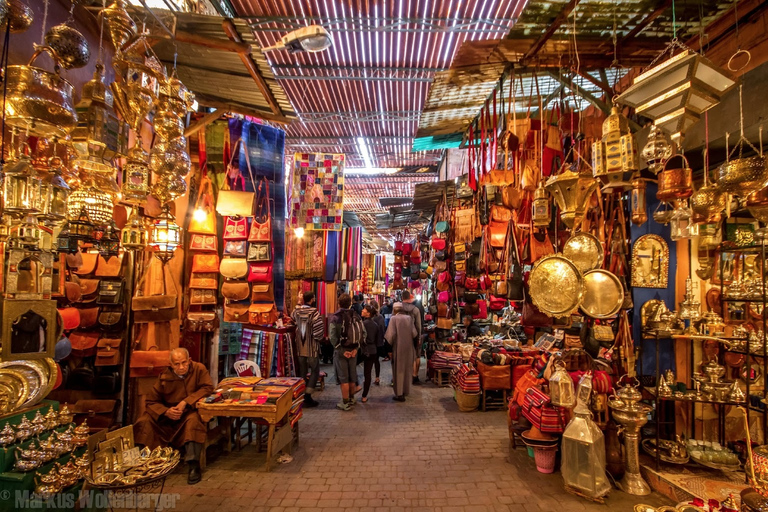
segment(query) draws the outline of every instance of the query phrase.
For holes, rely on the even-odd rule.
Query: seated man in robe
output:
[[[214,389],[208,370],[202,363],[191,361],[188,351],[182,347],[170,351],[170,367],[165,369],[158,377],[157,381],[146,397],[146,411],[134,424],[134,439],[137,444],[142,444],[152,449],[158,446],[170,445],[176,448],[185,447],[185,459],[189,465],[188,484],[195,484],[201,480],[200,458],[208,429],[196,409],[196,402],[212,394]]]

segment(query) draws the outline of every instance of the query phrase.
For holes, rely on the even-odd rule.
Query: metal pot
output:
[[[718,178],[717,185],[721,190],[741,196],[746,196],[761,189],[768,180],[768,157],[762,156],[751,157],[734,159],[722,164],[718,170]]]
[[[665,162],[664,169],[658,176],[658,188],[656,196],[659,201],[670,201],[676,199],[684,199],[689,197],[693,194],[692,181],[692,171],[686,158],[680,154],[670,158]],[[683,167],[669,169],[669,163],[676,157],[683,159]]]
[[[41,137],[65,137],[77,126],[77,116],[74,106],[72,84],[55,73],[31,66],[42,51],[52,53],[49,48],[44,47],[35,52],[27,65],[13,65],[7,67],[7,79],[6,122],[11,126],[25,130],[29,130],[29,134]]]
[[[697,190],[691,197],[691,208],[693,212],[693,221],[697,222],[716,223],[720,221],[721,215],[726,206],[726,195],[714,184],[708,184]]]
[[[88,64],[90,53],[88,42],[82,33],[64,23],[53,27],[45,34],[45,43],[49,46],[59,62],[60,66],[65,69],[80,68]]]

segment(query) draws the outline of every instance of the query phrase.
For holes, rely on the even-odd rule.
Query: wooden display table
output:
[[[262,420],[268,424],[266,470],[270,472],[273,457],[281,450],[294,441],[298,442],[298,422],[295,427],[295,434],[288,417],[294,401],[293,396],[293,388],[285,386],[285,391],[277,398],[276,402],[259,404],[254,401],[225,401],[213,403],[197,402],[197,409],[202,419],[206,423],[215,417],[222,418],[227,418],[228,422],[238,419]],[[229,446],[229,437],[226,444]]]

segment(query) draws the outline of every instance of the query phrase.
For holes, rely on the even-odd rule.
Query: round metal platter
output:
[[[56,383],[58,371],[58,368],[55,362],[52,358],[46,358],[44,359],[29,360],[28,362],[41,368],[46,379],[46,384],[43,388],[43,392],[41,394],[41,399],[45,398],[53,389]]]
[[[583,278],[577,267],[566,257],[559,255],[552,255],[539,260],[530,274],[528,283],[530,296],[533,303],[541,312],[553,317],[563,317],[569,315],[577,309],[582,299],[583,291]]]
[[[14,370],[23,376],[28,384],[29,392],[27,399],[22,405],[29,406],[36,404],[46,396],[45,391],[48,385],[48,380],[45,372],[42,366],[36,364],[29,360],[17,360],[13,361],[8,361],[0,363],[0,369],[7,369]]]
[[[9,409],[5,412],[11,412],[21,407],[28,400],[30,393],[30,389],[29,384],[23,374],[14,369],[8,368],[0,368],[0,396],[7,395],[9,402]]]
[[[601,266],[603,259],[603,248],[598,238],[591,234],[586,232],[579,232],[568,239],[563,248],[563,255],[574,263],[580,272],[584,273],[590,270],[596,269]]]
[[[623,303],[624,297],[624,293],[622,285],[618,278],[609,271],[601,269],[598,269],[589,271],[584,274],[584,295],[580,308],[585,314],[593,318],[600,319],[611,317],[619,312]]]

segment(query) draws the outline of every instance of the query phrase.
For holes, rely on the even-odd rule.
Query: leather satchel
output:
[[[190,289],[190,304],[198,305],[209,304],[216,304],[217,300],[216,290],[198,289]]]
[[[65,281],[64,285],[65,295],[69,303],[76,303],[81,301],[82,295],[82,291],[81,286],[78,279],[78,282],[72,281]],[[76,276],[73,277],[77,280]]]
[[[488,237],[491,247],[497,248],[501,248],[505,247],[507,234],[508,230],[509,222],[500,222],[492,220],[487,226],[488,232]]]
[[[133,312],[133,321],[136,323],[145,323],[168,322],[178,319],[178,306],[176,293],[170,294],[166,288],[165,273],[167,267],[163,266],[163,275],[162,279],[163,283],[163,294],[143,296],[142,285],[150,270],[149,266],[139,281],[136,288],[136,294],[132,299],[131,307]]]
[[[81,295],[79,302],[84,303],[89,303],[95,301],[97,298],[97,293],[100,281],[97,279],[80,279]]]
[[[239,301],[247,299],[251,293],[249,282],[239,281],[230,281],[228,280],[223,283],[221,291],[223,296],[228,300],[233,301]]]
[[[225,241],[224,250],[224,256],[245,257],[247,253],[245,240],[241,240],[239,241]]]
[[[232,156],[228,165],[227,174],[232,181],[229,185],[229,190],[220,190],[217,197],[216,209],[219,214],[223,216],[236,216],[245,217],[253,215],[254,193],[245,191],[245,182],[241,175],[238,167],[240,152],[240,145],[243,139],[238,139],[232,149]],[[253,183],[253,176],[251,171],[250,160],[246,155],[245,160]]]
[[[58,309],[58,313],[61,318],[61,323],[63,330],[70,331],[77,328],[80,324],[80,313],[79,309],[72,307]]]
[[[81,276],[93,274],[96,268],[97,262],[100,254],[94,253],[81,253],[82,263],[74,272],[76,274]]]
[[[257,242],[253,243],[249,243],[248,247],[247,260],[253,262],[263,262],[272,260],[272,250],[271,243],[267,242]]]
[[[253,283],[251,289],[251,302],[274,302],[274,297],[273,286],[271,282],[269,283]]]
[[[97,344],[97,351],[96,355],[95,366],[113,366],[120,365],[122,361],[120,347],[122,343],[122,339],[118,338],[101,338]]]
[[[155,350],[135,350],[131,353],[130,362],[130,377],[156,377],[162,373],[170,364],[170,351],[166,350]]]
[[[190,241],[190,247],[189,247],[191,251],[204,251],[217,252],[217,237],[214,235],[192,234]]]
[[[511,210],[503,206],[493,205],[491,208],[491,221],[507,223],[512,219],[512,214]]]
[[[96,325],[98,319],[99,311],[98,306],[93,308],[84,308],[79,310],[80,316],[80,328],[86,329]]]
[[[193,332],[213,332],[218,327],[219,323],[218,315],[213,311],[202,311],[200,312],[188,312],[186,317],[184,326],[186,331]]]
[[[251,263],[248,276],[248,282],[267,283],[272,282],[272,263]]]
[[[277,309],[274,303],[253,303],[249,308],[249,323],[256,325],[266,325],[270,326],[278,320],[279,316]]]
[[[111,258],[107,259],[99,255],[97,259],[97,263],[95,272],[95,276],[100,277],[115,277],[119,276],[122,264],[122,256],[112,256]]]
[[[238,279],[245,278],[249,272],[249,264],[245,258],[223,258],[221,262],[219,271],[222,276],[229,279]]]
[[[436,321],[436,326],[438,329],[451,330],[453,326],[453,318],[438,317]]]
[[[190,278],[189,285],[190,288],[202,289],[217,290],[218,288],[218,273],[192,273]]]
[[[219,272],[219,267],[220,263],[218,254],[209,254],[195,254],[193,257],[191,273],[215,273]]]
[[[100,333],[96,332],[74,332],[70,334],[69,338],[72,348],[72,355],[79,357],[86,357],[93,356],[96,352],[96,345],[100,337]]]
[[[104,305],[114,305],[122,303],[123,299],[123,295],[124,281],[105,281],[107,280],[99,282],[99,291],[97,299],[97,304]]]
[[[239,302],[233,303],[225,303],[224,308],[224,322],[245,323],[249,323],[249,312],[250,304]]]
[[[256,187],[257,191],[256,205],[254,212],[254,218],[252,222],[248,238],[249,242],[272,242],[272,227],[269,203],[269,181],[263,178]]]
[[[98,322],[101,327],[106,330],[115,330],[120,328],[123,316],[122,310],[118,310],[116,311],[103,311],[99,314],[98,318]]]
[[[224,232],[222,238],[226,241],[244,241],[248,238],[247,225],[247,217],[226,217],[224,224]]]

